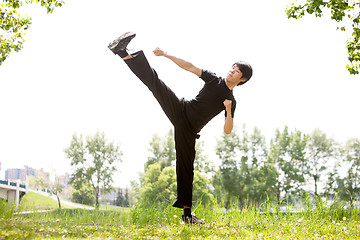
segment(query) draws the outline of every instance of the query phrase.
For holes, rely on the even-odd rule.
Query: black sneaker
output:
[[[116,54],[121,51],[125,51],[127,46],[132,39],[136,36],[136,34],[132,32],[127,32],[122,35],[109,44],[108,47],[114,54]]]
[[[199,219],[193,214],[190,216],[188,216],[182,215],[182,219],[185,223],[192,224],[205,224],[205,222],[204,222]]]

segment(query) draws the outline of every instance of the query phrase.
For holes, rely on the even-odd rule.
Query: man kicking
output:
[[[191,100],[179,99],[170,88],[167,87],[164,82],[159,79],[155,70],[151,68],[143,52],[143,50],[129,55],[127,51],[127,45],[137,35],[128,31],[108,45],[109,49],[115,54],[119,55],[125,62],[131,70],[149,89],[157,100],[174,127],[174,132],[176,155],[177,198],[173,205],[184,210],[183,221],[192,224],[203,224],[204,222],[196,218],[191,212],[194,169],[193,164],[195,157],[195,141],[199,137],[198,133],[208,122],[222,111],[225,110],[225,117],[224,132],[229,135],[233,128],[233,121],[236,104],[232,91],[235,86],[244,84],[252,77],[252,68],[247,62],[238,62],[233,65],[225,79],[218,77],[213,73],[209,71],[201,69],[188,62],[167,53],[158,48],[152,52],[157,56],[162,56],[169,59],[183,69],[193,73],[204,81],[205,84],[196,97]]]

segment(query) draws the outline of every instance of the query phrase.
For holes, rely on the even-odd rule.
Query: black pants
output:
[[[197,135],[197,131],[193,129],[187,118],[184,106],[185,103],[183,99],[178,99],[174,92],[170,88],[166,86],[164,82],[159,79],[155,70],[151,68],[143,52],[141,51],[131,55],[134,57],[125,61],[131,70],[149,89],[157,100],[174,127],[176,158],[177,190],[177,199],[173,205],[174,207],[183,208],[183,206],[192,206],[192,190],[194,170],[193,165],[195,157],[195,142],[199,135]]]

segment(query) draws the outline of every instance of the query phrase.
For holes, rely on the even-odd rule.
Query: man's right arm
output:
[[[163,51],[159,48],[157,48],[152,52],[157,56],[163,56],[169,59],[174,62],[174,63],[180,67],[185,70],[193,73],[199,77],[200,77],[202,73],[202,69],[199,68],[195,66],[191,63],[184,60],[171,55]]]

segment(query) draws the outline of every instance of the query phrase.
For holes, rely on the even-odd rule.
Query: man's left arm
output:
[[[223,103],[225,107],[226,111],[226,117],[224,126],[224,130],[225,134],[230,134],[232,132],[233,126],[233,120],[231,112],[231,108],[232,102],[231,100],[226,99]]]

